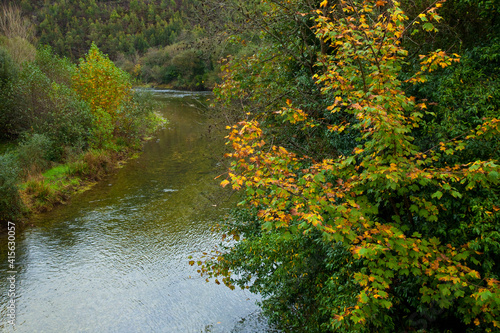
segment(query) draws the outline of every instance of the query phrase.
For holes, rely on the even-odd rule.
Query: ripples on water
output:
[[[221,153],[222,141],[214,136],[207,135],[206,118],[193,105],[203,94],[157,91],[164,106],[163,112],[170,121],[169,127],[157,134],[157,138],[147,143],[141,156],[128,162],[125,166],[90,190],[74,197],[69,205],[57,209],[39,218],[33,227],[17,234],[17,325],[15,330],[6,323],[6,308],[2,306],[0,328],[6,331],[27,332],[266,332],[270,330],[255,304],[258,297],[246,291],[229,289],[223,286],[205,282],[188,263],[188,256],[199,257],[203,251],[211,250],[220,238],[209,230],[212,224],[223,218],[228,206],[220,198],[227,194],[214,180],[216,165]],[[7,281],[6,237],[1,238],[0,268],[2,304],[7,302]]]

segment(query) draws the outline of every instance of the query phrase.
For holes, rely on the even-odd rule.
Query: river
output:
[[[210,127],[210,119],[199,105],[206,95],[165,91],[156,93],[162,112],[171,122],[151,140],[146,143],[140,156],[129,161],[122,167],[89,190],[72,197],[71,202],[33,220],[34,226],[16,230],[15,304],[16,323],[15,327],[7,323],[8,282],[7,235],[0,238],[0,287],[1,293],[0,330],[8,332],[266,332],[270,330],[255,303],[259,296],[237,289],[233,291],[224,286],[206,282],[196,271],[196,266],[188,266],[189,254],[196,258],[216,245],[221,237],[211,231],[211,226],[225,217],[229,212],[228,192],[220,187],[214,177],[221,171],[218,167],[222,153],[223,142]]]

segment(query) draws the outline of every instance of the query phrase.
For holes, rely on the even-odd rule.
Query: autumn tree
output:
[[[436,102],[426,103],[424,86],[460,62],[460,55],[436,49],[420,55],[417,62],[412,60],[407,47],[408,38],[422,31],[432,36],[443,19],[438,13],[444,2],[429,3],[416,17],[408,18],[397,1],[378,0],[325,0],[311,8],[293,12],[308,19],[314,38],[303,39],[310,45],[317,45],[311,76],[322,103],[309,103],[294,92],[295,82],[276,88],[266,79],[285,77],[295,63],[297,71],[304,69],[302,63],[289,61],[279,47],[282,37],[271,35],[271,29],[261,31],[264,37],[278,42],[269,44],[266,62],[258,54],[231,60],[226,68],[226,80],[217,93],[226,104],[250,95],[244,106],[248,118],[231,127],[228,138],[232,151],[226,155],[232,160],[227,179],[221,184],[244,192],[237,217],[225,226],[224,238],[237,239],[201,265],[200,273],[221,278],[231,288],[238,285],[263,294],[264,311],[284,329],[298,331],[388,332],[417,330],[482,332],[498,330],[500,300],[498,259],[500,254],[499,231],[500,214],[498,153],[495,148],[499,131],[498,108],[480,110],[473,122],[456,128],[451,121],[445,122],[439,132],[456,131],[453,137],[431,136],[429,130],[437,117],[458,111],[449,103],[436,110]],[[271,22],[280,22],[289,8],[306,3],[301,1],[261,1]],[[251,108],[253,100],[264,101],[277,90],[274,113],[256,111]],[[478,146],[491,147],[481,152],[475,151]],[[419,97],[408,95],[409,91],[419,91]],[[297,142],[309,143],[305,150]],[[485,61],[496,62],[497,57]]]
[[[99,50],[97,46],[93,43],[85,59],[81,59],[79,66],[78,66],[72,79],[74,89],[81,98],[90,105],[90,108],[94,116],[93,137],[93,144],[98,147],[109,145],[118,122],[123,116],[123,112],[124,106],[132,99],[131,83],[129,75],[115,66],[111,60]]]

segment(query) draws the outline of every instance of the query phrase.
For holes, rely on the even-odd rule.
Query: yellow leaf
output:
[[[227,186],[230,182],[227,180],[225,180],[223,181],[219,184],[223,187]]]
[[[328,3],[328,2],[329,1],[325,0],[321,2],[320,7],[326,7]]]

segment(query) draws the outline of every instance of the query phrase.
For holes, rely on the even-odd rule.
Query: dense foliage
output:
[[[155,0],[140,1],[136,0],[108,1],[84,0],[69,2],[65,0],[51,1],[37,1],[19,0],[15,2],[26,16],[32,18],[38,43],[51,46],[56,54],[68,57],[74,62],[81,58],[94,43],[124,70],[146,82],[158,84],[168,84],[174,87],[201,90],[213,84],[209,73],[213,68],[209,54],[193,43],[199,36],[200,31],[190,25],[187,14],[191,9],[193,1]],[[163,60],[159,62],[155,57],[160,53]],[[190,64],[188,60],[197,64]]]
[[[163,46],[174,43],[185,27],[180,9],[184,6],[181,1],[168,0],[128,1],[106,1],[82,0],[73,2],[61,1],[31,1],[23,0],[17,2],[23,12],[34,17],[38,36],[40,43],[51,45],[57,53],[76,60],[83,56],[90,47],[92,42],[100,45],[104,52],[115,58],[118,53],[132,54],[136,52],[143,53],[150,47]]]
[[[258,0],[250,2],[228,1],[236,13],[251,13],[248,27],[259,33],[258,41],[235,31],[232,40],[243,43],[247,50],[228,60],[223,84],[216,91],[222,105],[245,117],[229,128],[230,160],[229,178],[221,183],[245,192],[235,217],[222,227],[225,239],[236,239],[201,264],[200,273],[221,278],[231,289],[236,285],[264,294],[264,312],[285,331],[392,332],[396,331],[455,332],[494,332],[499,328],[500,294],[499,274],[500,240],[498,71],[500,48],[497,23],[500,10],[498,1],[416,1],[408,3],[380,0],[296,1]],[[459,16],[463,25],[456,25]]]

